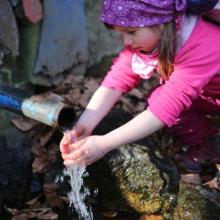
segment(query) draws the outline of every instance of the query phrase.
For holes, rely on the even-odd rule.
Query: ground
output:
[[[27,118],[20,116],[12,120],[13,124],[19,129],[29,134],[32,139],[32,152],[34,156],[34,160],[32,165],[33,171],[33,176],[37,182],[41,184],[38,189],[36,188],[32,196],[32,199],[26,202],[26,209],[12,209],[9,207],[5,209],[13,216],[13,220],[17,219],[22,220],[29,219],[34,217],[40,219],[56,219],[60,218],[58,212],[53,210],[64,210],[68,205],[68,200],[66,196],[61,196],[58,191],[58,187],[55,182],[51,183],[50,179],[46,173],[50,173],[54,166],[54,164],[59,156],[59,141],[63,134],[56,128],[49,127]],[[89,100],[101,81],[101,77],[87,77],[77,76],[73,74],[69,74],[64,82],[55,88],[42,89],[37,88],[38,98],[42,99],[49,98],[57,100],[61,100],[73,106],[77,116],[82,112]],[[183,182],[187,182],[196,185],[206,185],[211,188],[216,192],[214,200],[218,203],[220,203],[220,198],[219,193],[220,187],[219,183],[220,169],[220,164],[206,164],[201,174],[196,174],[184,172],[181,176]],[[130,113],[134,115],[142,111],[145,106],[145,96],[150,89],[157,84],[157,79],[153,78],[147,82],[143,83],[137,88],[133,90],[119,101],[117,105]],[[172,156],[179,149],[172,138],[163,132],[164,135],[160,139],[160,143],[164,152]],[[102,216],[110,217],[115,220],[129,219],[129,216],[113,217],[118,213],[105,211],[96,211]],[[153,216],[142,216],[140,220],[159,220],[161,217]],[[214,125],[219,126],[220,116],[210,117],[210,119]],[[220,142],[218,137],[216,137],[216,142],[218,146]],[[174,146],[171,151],[169,147],[170,145]],[[137,218],[133,216],[132,219]],[[105,217],[99,217],[103,219]]]

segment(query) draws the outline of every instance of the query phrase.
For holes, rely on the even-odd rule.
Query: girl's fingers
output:
[[[64,136],[60,143],[60,151],[63,153],[69,153],[69,149],[70,150],[68,145],[69,145],[65,137]]]
[[[83,160],[79,159],[75,160],[66,160],[64,161],[64,165],[68,167],[68,166],[75,165],[85,165],[85,162]]]
[[[63,159],[66,160],[75,160],[84,156],[85,154],[85,152],[83,148],[77,150],[72,152],[73,153],[66,154],[62,154]]]
[[[64,132],[64,135],[60,143],[60,151],[63,153],[70,153],[71,149],[70,145],[75,142],[76,142],[76,136],[77,134],[75,130],[71,131],[68,131]]]

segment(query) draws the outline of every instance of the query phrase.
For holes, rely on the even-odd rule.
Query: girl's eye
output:
[[[127,31],[128,34],[135,34],[135,30],[131,30],[133,31]]]

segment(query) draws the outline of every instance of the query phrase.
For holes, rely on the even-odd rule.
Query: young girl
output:
[[[181,159],[191,171],[200,172],[202,162],[219,160],[219,156],[213,148],[208,138],[213,132],[206,119],[206,114],[220,114],[220,108],[220,27],[208,22],[197,16],[186,16],[187,1],[169,0],[103,0],[101,19],[105,25],[120,33],[125,45],[124,49],[115,60],[110,70],[107,74],[101,85],[94,94],[87,107],[70,133],[64,136],[60,144],[60,148],[65,165],[76,163],[88,165],[103,157],[106,153],[123,145],[141,139],[166,126],[184,145],[188,146],[188,150],[180,154]],[[148,79],[155,73],[160,75],[160,84],[150,95],[147,101],[148,105],[147,109],[122,126],[104,135],[91,135],[92,131],[110,110],[119,98],[137,85],[140,79]],[[77,141],[73,141],[72,137],[77,137]]]

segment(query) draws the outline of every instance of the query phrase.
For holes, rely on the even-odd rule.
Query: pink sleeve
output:
[[[175,60],[174,72],[168,81],[158,89],[158,91],[154,97],[150,97],[149,102],[149,110],[163,122],[169,126],[172,126],[181,113],[183,111],[189,109],[193,101],[199,97],[203,89],[217,73],[220,69],[220,28],[204,21],[200,21],[197,28],[188,40],[188,41],[178,53]],[[219,89],[219,95],[220,93],[220,87]]]
[[[133,54],[131,50],[127,49],[124,49],[114,61],[110,71],[107,74],[101,84],[101,85],[109,88],[113,88],[125,93],[129,91],[137,85],[139,81],[139,76],[132,71],[131,64]]]

